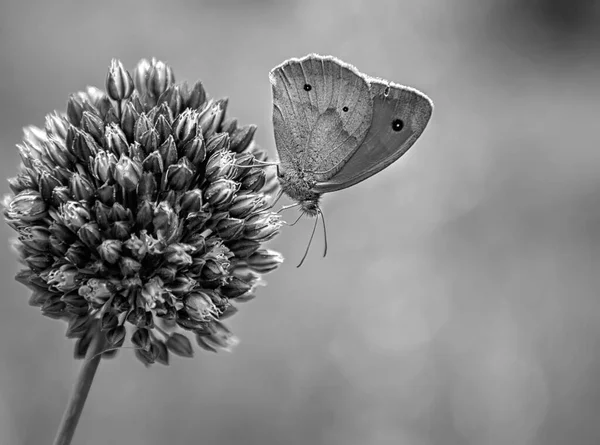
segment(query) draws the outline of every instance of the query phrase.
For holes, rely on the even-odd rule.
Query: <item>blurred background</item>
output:
[[[68,95],[89,85],[103,86],[110,58],[118,57],[131,69],[139,59],[155,56],[171,64],[178,80],[202,80],[212,97],[230,97],[228,112],[245,124],[258,123],[257,142],[274,155],[268,71],[283,60],[313,52],[336,55],[366,73],[418,88],[434,99],[436,109],[427,130],[407,155],[375,177],[324,199],[329,239],[329,256],[321,259],[322,235],[319,231],[304,267],[297,269],[314,223],[310,219],[286,229],[269,246],[286,255],[285,265],[267,277],[268,284],[227,323],[242,341],[233,354],[197,351],[194,359],[173,358],[171,366],[145,369],[129,349],[101,365],[75,437],[74,444],[157,444],[506,445],[600,444],[600,198],[600,3],[592,0],[395,0],[285,1],[263,0],[82,1],[0,0],[0,178],[14,176],[19,161],[16,146],[26,125],[43,126],[45,113],[65,107]],[[2,223],[0,314],[0,445],[51,443],[80,364],[72,359],[73,342],[64,338],[66,324],[43,317],[26,303],[30,292],[12,279],[19,267],[7,241],[15,233]]]

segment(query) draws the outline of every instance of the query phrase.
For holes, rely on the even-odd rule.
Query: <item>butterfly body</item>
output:
[[[432,113],[433,105],[427,96],[415,89],[365,75],[352,66],[334,57],[311,54],[299,59],[289,59],[269,72],[273,95],[273,120],[276,145],[280,160],[279,177],[283,192],[298,203],[308,214],[314,214],[313,207],[318,205],[321,194],[347,188],[370,177],[388,166],[405,153],[422,133]]]
[[[311,216],[322,215],[319,205],[320,195],[352,186],[374,175],[400,158],[414,143],[423,132],[432,114],[433,105],[429,98],[418,90],[362,74],[354,67],[334,57],[311,54],[299,59],[289,59],[273,69],[269,74],[273,97],[273,119],[275,142],[279,157],[278,176],[282,191],[299,205],[302,212]]]
[[[317,215],[319,207],[320,194],[314,191],[314,187],[318,183],[313,174],[304,171],[300,168],[283,167],[280,171],[278,178],[283,192],[292,199],[298,202],[303,213],[312,217]]]

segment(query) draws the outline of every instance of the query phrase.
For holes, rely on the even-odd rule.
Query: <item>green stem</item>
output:
[[[105,342],[102,334],[99,330],[94,336],[88,349],[86,355],[69,401],[64,413],[54,441],[54,445],[70,445],[78,423],[78,422],[99,364],[101,359]]]

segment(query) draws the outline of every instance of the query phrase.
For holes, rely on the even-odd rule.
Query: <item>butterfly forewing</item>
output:
[[[431,116],[433,109],[432,103],[426,95],[412,88],[399,85],[373,78],[368,78],[370,85],[373,102],[373,115],[370,128],[361,145],[348,159],[343,166],[327,179],[316,184],[314,191],[318,193],[324,193],[344,189],[364,180],[385,168],[402,156],[414,143],[424,130]]]
[[[367,134],[372,121],[373,103],[369,84],[364,76],[351,66],[329,56],[310,55],[300,59],[290,59],[272,70],[270,76],[273,94],[273,121],[275,132],[275,140],[281,163],[281,168],[285,170],[290,168],[316,174],[316,179],[324,181],[335,175],[359,147]]]

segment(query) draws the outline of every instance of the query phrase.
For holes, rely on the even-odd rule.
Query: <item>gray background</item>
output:
[[[270,244],[288,260],[228,324],[242,340],[234,354],[197,352],[195,359],[174,359],[171,366],[146,369],[125,349],[116,360],[102,363],[75,438],[75,444],[264,444],[551,445],[600,443],[600,237],[600,39],[598,2],[457,0],[223,1],[0,1],[0,6],[0,177],[13,176],[19,159],[15,147],[24,125],[43,125],[45,113],[64,108],[68,94],[91,84],[102,87],[110,58],[119,57],[130,69],[140,58],[155,56],[171,64],[179,81],[201,78],[212,97],[230,96],[229,111],[244,123],[258,123],[257,142],[274,154],[268,70],[288,58],[312,52],[336,55],[366,73],[417,87],[431,96],[437,106],[428,128],[407,156],[372,179],[324,199],[331,252],[321,259],[322,235],[318,232],[306,265],[296,270],[313,225],[309,219],[287,229]],[[14,233],[2,224],[0,314],[0,444],[50,444],[80,363],[72,360],[73,341],[64,339],[65,326],[27,306],[28,291],[12,279],[19,268],[6,240]]]

